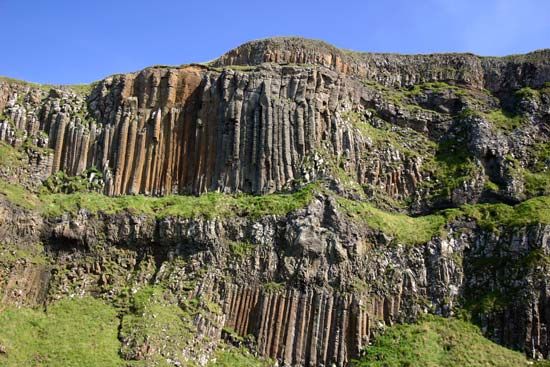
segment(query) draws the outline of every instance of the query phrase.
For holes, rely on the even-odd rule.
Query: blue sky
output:
[[[290,0],[258,1],[108,0],[0,0],[0,74],[36,82],[60,84],[90,82],[114,73],[135,71],[150,65],[159,64],[179,65],[184,63],[207,61],[246,41],[272,36],[293,35],[321,39],[340,47],[363,51],[408,53],[461,52],[466,51],[484,55],[506,55],[550,47],[550,0],[416,0],[310,1]]]

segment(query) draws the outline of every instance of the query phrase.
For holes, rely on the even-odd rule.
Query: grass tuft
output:
[[[436,316],[427,316],[417,324],[403,324],[390,327],[386,332],[376,339],[373,345],[367,348],[365,357],[355,363],[357,367],[397,367],[408,366],[443,367],[466,366],[473,367],[496,366],[506,367],[525,366],[529,364],[525,356],[518,352],[507,349],[485,338],[477,327],[465,321],[451,318],[448,319]]]

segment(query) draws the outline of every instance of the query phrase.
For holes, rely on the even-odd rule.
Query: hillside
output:
[[[550,50],[498,58],[463,54],[406,55],[361,53],[339,49],[320,41],[297,38],[274,38],[246,43],[209,63],[174,66],[155,66],[133,73],[113,75],[90,85],[48,86],[0,77],[0,327],[0,365],[72,365],[84,359],[94,366],[274,365],[295,366],[347,366],[360,357],[359,365],[399,365],[398,359],[385,359],[392,349],[412,366],[420,352],[417,365],[503,365],[507,359],[519,365],[549,358],[550,230]],[[447,339],[466,341],[449,357]],[[466,350],[477,352],[462,360]]]

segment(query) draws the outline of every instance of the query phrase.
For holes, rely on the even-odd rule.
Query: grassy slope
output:
[[[396,325],[388,329],[384,334],[377,338],[373,345],[367,349],[366,354],[356,365],[360,367],[400,367],[404,366],[445,367],[465,366],[472,367],[492,366],[513,367],[530,365],[528,361],[521,353],[509,350],[483,337],[479,329],[475,326],[465,321],[454,319],[447,319],[435,316],[429,316],[419,323],[413,324]]]
[[[37,309],[25,308],[8,308],[0,312],[0,344],[6,353],[0,353],[0,366],[11,367],[29,366],[52,367],[87,367],[148,366],[150,361],[129,361],[122,359],[120,352],[121,344],[118,339],[118,329],[120,321],[117,317],[117,310],[114,306],[90,297],[79,299],[64,299],[56,302],[49,306],[46,312]],[[186,327],[192,327],[191,316],[175,305],[163,305],[154,301],[151,305],[139,304],[137,312],[143,312],[142,316],[134,314],[125,317],[122,326],[122,333],[128,332],[128,323],[143,323],[140,318],[148,318],[154,322],[146,331],[133,327],[131,332],[142,333],[144,338],[155,339],[162,344],[173,337],[180,337],[180,344],[193,339]],[[215,353],[215,360],[209,363],[208,367],[244,366],[263,367],[270,365],[268,361],[257,359],[245,350],[223,344]],[[170,365],[161,358],[153,362],[158,366]]]
[[[116,213],[127,209],[138,214],[150,214],[158,217],[177,216],[188,218],[197,217],[213,218],[240,215],[246,215],[252,217],[258,217],[270,214],[281,215],[304,206],[311,201],[313,193],[313,187],[309,186],[292,194],[271,194],[259,196],[249,195],[230,195],[213,192],[198,196],[174,195],[159,197],[149,197],[140,195],[130,196],[109,197],[101,194],[93,193],[53,194],[40,196],[43,203],[42,210],[47,215],[59,215],[65,212],[74,212],[80,208],[85,208],[92,212]]]
[[[133,213],[153,215],[159,218],[174,216],[189,218],[203,217],[210,218],[241,216],[256,218],[267,215],[284,215],[297,209],[305,207],[313,198],[318,188],[314,183],[294,193],[271,194],[259,196],[242,194],[238,195],[230,195],[218,193],[210,193],[197,196],[173,195],[162,197],[130,196],[110,197],[95,193],[47,194],[36,196],[15,185],[6,183],[0,180],[0,194],[13,203],[26,208],[34,208],[49,216],[59,216],[66,212],[75,212],[83,208],[95,213],[100,211],[111,214],[128,210]],[[515,206],[504,204],[486,204],[468,205],[455,209],[450,209],[426,216],[412,217],[404,214],[387,212],[377,208],[371,203],[338,197],[337,200],[342,210],[356,220],[363,221],[372,228],[383,232],[395,238],[398,242],[413,245],[424,243],[443,232],[445,224],[459,217],[468,217],[476,220],[481,227],[494,230],[500,226],[515,227],[530,225],[537,223],[550,224],[550,196],[540,196],[525,201]]]
[[[226,347],[219,348],[215,354],[214,359],[206,367],[266,367],[273,366],[273,361],[259,359],[250,354],[250,352],[244,348],[240,349],[226,346]]]
[[[58,367],[85,366],[93,367],[106,366],[122,366],[122,361],[118,353],[120,345],[117,336],[118,319],[114,308],[98,300],[91,298],[82,299],[67,299],[59,301],[51,305],[46,312],[33,309],[7,309],[0,313],[0,344],[4,346],[6,353],[0,355],[0,365],[8,367],[31,366]]]
[[[539,223],[550,224],[550,196],[532,198],[515,206],[504,204],[486,204],[466,205],[457,209],[449,209],[436,214],[417,217],[413,217],[403,214],[385,212],[366,202],[359,202],[341,198],[337,200],[341,207],[351,216],[366,223],[372,228],[379,230],[396,238],[398,242],[414,245],[424,243],[441,233],[445,224],[459,217],[473,218],[481,227],[491,230],[496,230],[499,226],[518,227]]]

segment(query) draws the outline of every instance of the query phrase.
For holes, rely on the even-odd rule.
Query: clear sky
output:
[[[502,55],[525,52],[550,47],[550,0],[366,0],[344,1],[308,0],[234,1],[202,0],[196,1],[172,0],[0,0],[0,75],[44,83],[79,83],[95,81],[113,73],[134,71],[153,64],[176,65],[210,60],[246,41],[273,36],[293,35],[324,40],[339,47],[363,51],[410,53],[453,52],[471,52],[482,55]]]

